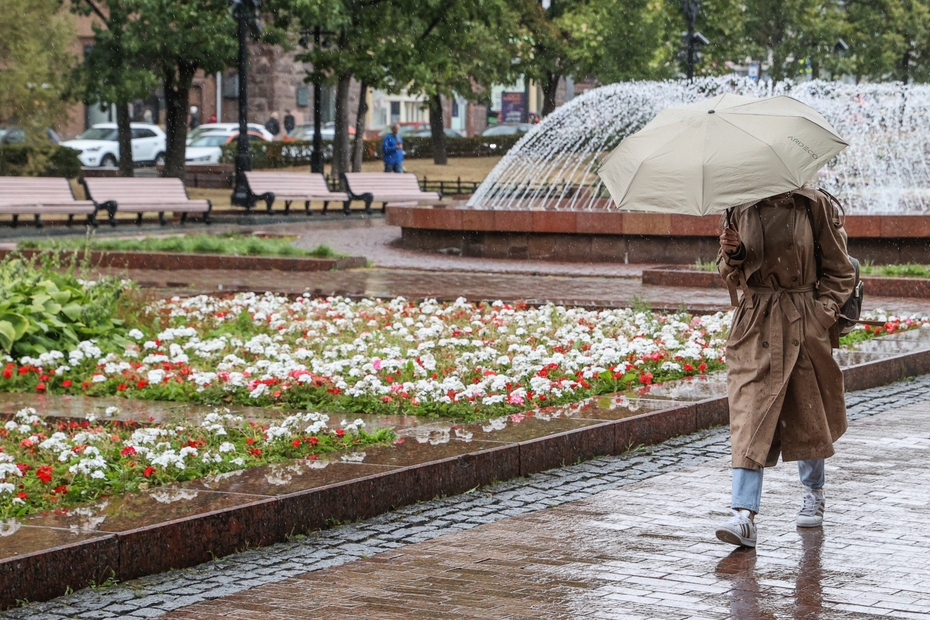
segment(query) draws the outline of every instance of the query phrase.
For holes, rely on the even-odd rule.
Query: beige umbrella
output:
[[[619,208],[641,211],[705,215],[799,188],[833,157],[848,146],[821,114],[805,104],[786,96],[763,99],[726,94],[685,106],[663,110],[641,130],[623,140],[597,171]]]

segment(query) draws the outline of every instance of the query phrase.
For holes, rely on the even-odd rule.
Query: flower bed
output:
[[[0,389],[127,397],[222,404],[277,405],[325,411],[440,415],[462,419],[485,418],[724,368],[723,346],[730,315],[723,313],[701,317],[683,313],[667,315],[627,309],[595,311],[549,305],[537,308],[516,307],[501,303],[475,305],[461,299],[454,303],[300,298],[294,300],[272,295],[241,294],[227,297],[202,296],[154,303],[128,334],[137,343],[118,350],[87,342],[72,351],[53,352],[9,362],[1,374]]]
[[[34,409],[23,409],[0,428],[0,518],[20,516],[47,509],[65,510],[70,506],[91,500],[100,495],[140,491],[152,486],[188,480],[265,464],[303,458],[315,462],[321,454],[347,448],[391,441],[395,436],[390,429],[363,430],[363,421],[343,422],[337,429],[329,428],[326,414],[298,413],[271,424],[258,424],[222,411],[210,412],[198,425],[183,419],[160,425],[141,425],[133,421],[97,420],[91,415],[81,421],[39,417]],[[105,413],[113,415],[115,407]]]
[[[686,313],[664,315],[636,309],[590,310],[549,305],[536,308],[513,306],[499,302],[475,305],[461,299],[453,303],[365,300],[296,298],[245,293],[226,297],[202,296],[158,302],[147,307],[128,334],[134,343],[124,347],[84,341],[71,351],[53,351],[8,362],[0,375],[0,389],[223,404],[234,403],[352,413],[440,415],[464,420],[482,419],[722,369],[730,312],[695,317]],[[880,315],[886,328],[868,331],[859,328],[847,341],[926,325],[927,318]]]

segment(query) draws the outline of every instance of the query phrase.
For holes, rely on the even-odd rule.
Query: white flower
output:
[[[218,449],[220,453],[234,452],[236,448],[235,445],[229,442],[223,442]]]
[[[133,339],[136,340],[141,340],[144,336],[144,334],[139,330],[134,328],[128,332],[128,336]]]

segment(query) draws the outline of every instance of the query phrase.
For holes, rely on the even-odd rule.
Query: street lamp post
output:
[[[235,160],[235,185],[231,200],[231,204],[249,209],[254,206],[255,200],[249,188],[245,173],[251,170],[252,161],[249,147],[248,128],[248,93],[247,86],[248,52],[247,42],[249,31],[256,32],[260,29],[255,18],[260,5],[260,0],[232,0],[231,4],[233,16],[237,22],[238,56],[238,100],[239,134],[237,140],[237,152]]]
[[[323,173],[323,160],[321,127],[322,121],[321,104],[322,106],[322,86],[319,74],[314,70],[313,87],[313,120],[314,124],[313,145],[311,155],[311,172],[316,173]],[[318,27],[314,27],[314,49],[319,50],[321,43],[321,29]]]
[[[682,41],[686,49],[683,53],[684,59],[686,63],[686,74],[689,81],[693,81],[694,73],[694,66],[700,58],[700,48],[710,43],[708,39],[700,33],[695,31],[695,23],[700,10],[701,0],[682,0],[682,8],[687,24],[687,32],[682,33]]]

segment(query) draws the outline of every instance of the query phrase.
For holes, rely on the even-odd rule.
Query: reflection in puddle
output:
[[[481,427],[484,432],[489,433],[502,430],[506,427],[507,422],[507,418],[505,415],[504,417],[496,418],[489,420],[487,424],[483,425]]]
[[[197,498],[199,494],[198,492],[190,489],[175,487],[168,487],[154,490],[150,493],[151,498],[157,502],[164,504],[169,504],[181,501],[191,500]]]
[[[209,489],[220,486],[220,484],[234,477],[242,476],[245,470],[235,470],[229,472],[221,473],[208,476],[202,479],[203,485]]]
[[[363,462],[367,455],[363,452],[351,453],[353,454],[344,455],[341,457],[342,461],[347,462]]]
[[[454,431],[456,438],[465,442],[471,442],[473,438],[473,433],[465,430],[460,427],[454,427]]]
[[[17,532],[22,526],[20,522],[14,518],[6,520],[0,520],[0,537],[5,537],[10,536]]]

